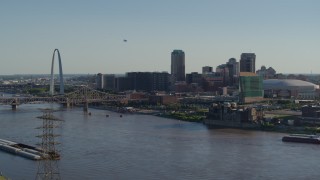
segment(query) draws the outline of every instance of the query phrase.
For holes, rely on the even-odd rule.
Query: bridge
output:
[[[81,86],[79,89],[73,92],[61,95],[57,95],[44,97],[0,97],[0,105],[11,105],[13,110],[17,108],[18,105],[25,104],[32,104],[53,103],[57,103],[62,104],[66,106],[82,104],[84,105],[84,111],[87,112],[88,110],[88,105],[89,103],[100,102],[118,102],[123,100],[126,99],[126,95],[114,95],[102,92],[89,88],[85,86]]]
[[[87,112],[89,103],[100,102],[118,102],[126,99],[126,95],[114,95],[94,90],[89,88],[85,86],[81,86],[79,89],[74,92],[69,93],[65,94],[64,91],[64,86],[62,68],[61,58],[59,50],[55,49],[53,53],[52,59],[51,70],[50,89],[49,94],[51,96],[43,97],[0,97],[0,105],[11,105],[14,111],[18,105],[25,104],[29,104],[52,103],[58,103],[63,104],[66,106],[82,104],[84,105],[84,111]],[[60,95],[54,95],[54,67],[55,53],[57,53],[59,62],[60,91]],[[16,85],[0,85],[0,90],[14,92],[22,88],[27,88],[31,85],[23,85],[20,84]]]

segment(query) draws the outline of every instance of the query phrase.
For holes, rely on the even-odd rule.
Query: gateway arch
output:
[[[51,69],[51,73],[50,86],[50,92],[49,90],[50,95],[54,95],[54,64],[55,54],[57,51],[59,63],[59,71],[60,87],[60,94],[64,94],[64,86],[63,75],[62,68],[61,57],[58,49],[55,49],[53,53]]]

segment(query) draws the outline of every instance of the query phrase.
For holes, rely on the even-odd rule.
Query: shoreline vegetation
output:
[[[111,111],[116,112],[122,114],[132,114],[151,115],[160,117],[189,122],[201,123],[205,124],[206,116],[203,110],[197,112],[193,111],[183,111],[185,112],[177,111],[171,111],[154,109],[150,109],[126,107],[127,108],[112,106],[89,106],[92,108]],[[313,134],[320,133],[320,127],[315,126],[311,126],[305,125],[295,126],[279,124],[268,122],[263,122],[258,124],[253,128],[252,127],[248,128],[245,126],[233,127],[227,126],[218,126],[212,128],[231,128],[249,130],[264,131],[268,132],[291,133]]]

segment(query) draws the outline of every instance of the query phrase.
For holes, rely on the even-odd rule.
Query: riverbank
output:
[[[205,116],[194,115],[193,113],[193,115],[189,115],[184,113],[179,113],[175,112],[177,113],[163,113],[157,114],[155,115],[161,117],[166,118],[180,120],[190,122],[204,123],[203,122],[205,118]]]
[[[161,111],[157,110],[142,109],[134,108],[127,109],[123,108],[107,106],[89,106],[89,107],[94,109],[105,110],[119,113],[124,114],[135,114],[152,115],[157,115],[161,113]]]
[[[122,108],[110,106],[90,106],[90,108],[115,112],[122,114],[132,114],[151,115],[171,119],[184,121],[189,122],[203,123],[209,128],[230,128],[247,130],[264,131],[270,132],[289,133],[287,134],[298,133],[309,134],[320,133],[320,128],[315,127],[301,126],[277,125],[270,123],[266,122],[261,124],[257,124],[241,123],[242,124],[229,123],[226,121],[211,121],[215,124],[209,124],[205,122],[209,120],[205,116],[201,115],[192,114],[177,112],[168,112],[157,110],[144,109],[134,108],[129,108],[129,110]]]
[[[276,125],[268,123],[261,123],[257,124],[247,123],[239,123],[224,121],[220,121],[204,119],[204,124],[208,126],[210,128],[216,129],[223,128],[230,128],[248,130],[262,131],[271,132],[275,132],[291,134],[311,134],[320,133],[320,127],[298,126],[280,125]]]

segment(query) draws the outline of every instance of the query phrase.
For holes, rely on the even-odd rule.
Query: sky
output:
[[[170,73],[171,53],[174,49],[182,49],[185,53],[186,73],[195,72],[201,72],[202,66],[210,66],[215,67],[226,62],[233,57],[239,61],[241,53],[256,53],[256,70],[263,66],[272,67],[279,73],[320,73],[320,0],[314,0],[160,0],[57,0],[53,1],[33,0],[0,0],[0,74],[4,75],[19,74],[50,74],[52,55],[55,48],[59,49],[61,55],[64,74],[94,74],[98,73],[109,74],[123,74],[127,72],[138,71],[159,72],[166,71]],[[55,73],[58,73],[58,62],[55,58]]]

